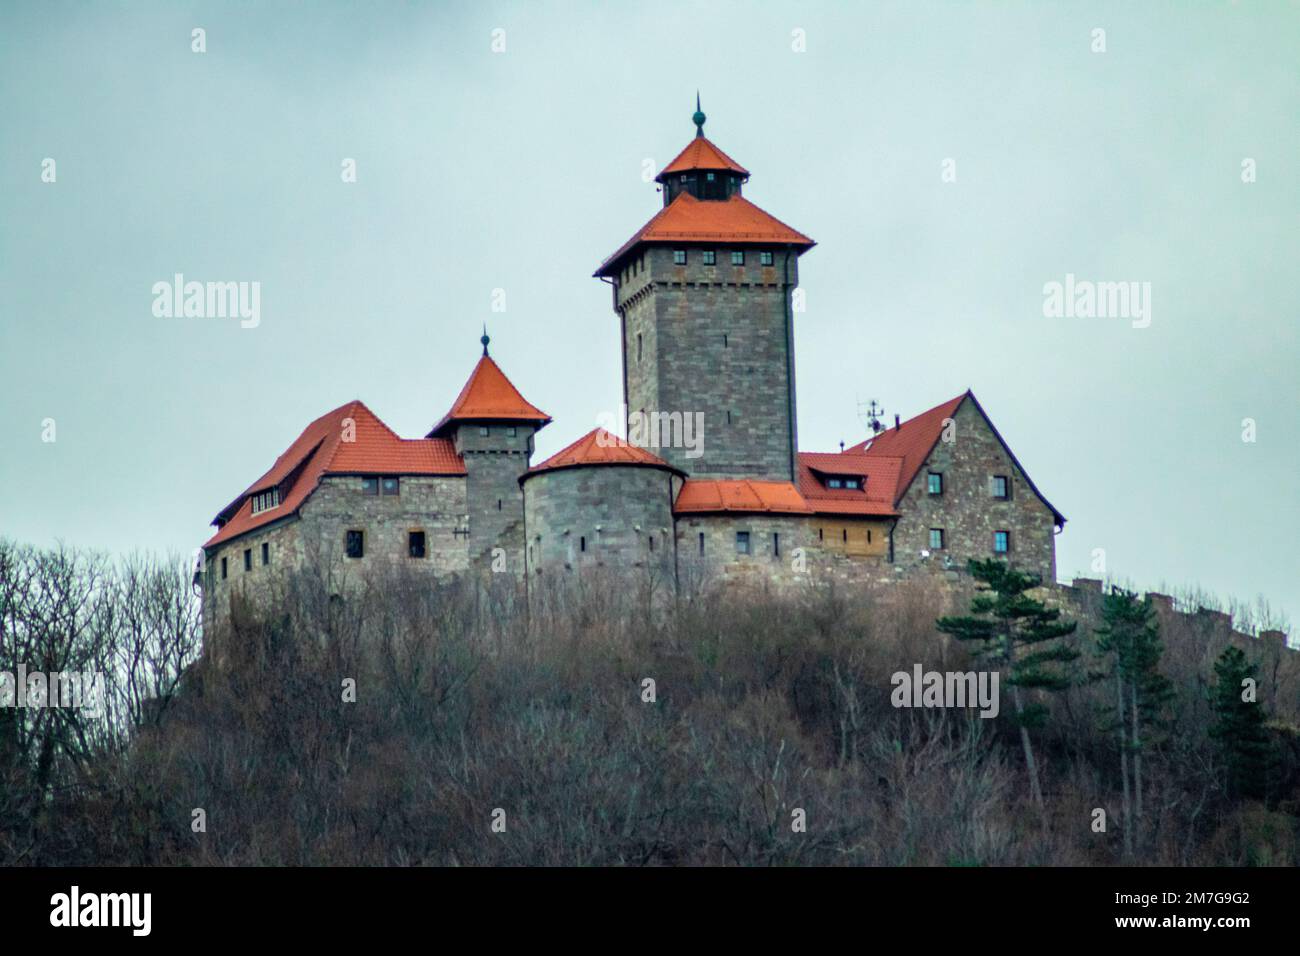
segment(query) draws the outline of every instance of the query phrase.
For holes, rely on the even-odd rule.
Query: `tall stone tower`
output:
[[[534,447],[533,434],[551,421],[550,417],[525,400],[489,355],[486,329],[481,339],[483,354],[451,409],[426,437],[450,437],[466,468],[467,545],[471,569],[489,571],[495,547],[505,549],[506,570],[519,575],[524,571],[523,499],[518,480],[527,471]]]
[[[594,273],[612,284],[614,309],[621,319],[624,379],[629,442],[650,449],[686,474],[702,478],[757,478],[785,481],[796,480],[796,425],[792,294],[798,282],[798,257],[815,243],[746,200],[742,193],[750,174],[703,135],[705,118],[697,102],[695,139],[658,175],[664,207]]]

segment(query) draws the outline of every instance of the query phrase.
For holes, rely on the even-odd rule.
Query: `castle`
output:
[[[535,436],[552,418],[522,396],[491,356],[485,330],[481,357],[451,407],[423,438],[401,439],[360,401],[353,401],[313,421],[269,469],[217,514],[200,576],[206,621],[225,611],[234,592],[255,589],[287,571],[324,567],[361,574],[398,567],[437,578],[469,574],[526,584],[531,597],[590,572],[636,573],[668,593],[717,582],[788,586],[830,580],[851,584],[887,581],[902,574],[960,567],[971,557],[998,556],[1055,582],[1055,537],[1066,520],[1040,493],[970,390],[888,429],[873,420],[873,435],[840,452],[802,452],[797,445],[793,325],[799,260],[815,243],[743,196],[751,174],[703,135],[705,116],[696,108],[694,139],[657,176],[664,207],[598,267],[594,276],[608,283],[621,330],[626,440],[598,427],[540,463],[531,464]]]

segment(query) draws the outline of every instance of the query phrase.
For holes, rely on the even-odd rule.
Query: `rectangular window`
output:
[[[702,258],[703,264],[711,266],[716,264],[716,250],[704,250],[702,253]]]
[[[251,571],[252,565],[252,549],[245,549],[243,553],[244,565],[244,571]]]
[[[845,485],[842,480],[837,478],[830,478],[827,482],[828,488],[837,489],[841,488]]]
[[[364,533],[360,530],[348,530],[346,533],[346,557],[356,559],[362,558],[364,554]]]
[[[931,550],[942,550],[944,547],[944,529],[938,528],[932,528],[929,532],[929,542]]]
[[[928,493],[931,495],[941,495],[943,492],[943,474],[931,472],[928,475]]]
[[[1007,476],[995,475],[992,479],[992,493],[994,498],[1005,500],[1009,499],[1009,484]]]
[[[773,534],[773,557],[779,559],[780,555],[780,538],[779,533],[775,532]]]
[[[275,507],[279,505],[279,486],[253,496],[251,500],[251,509],[253,514],[257,514],[265,510]]]
[[[735,545],[737,554],[746,555],[750,554],[750,535],[748,531],[738,531],[736,534],[736,543]]]
[[[507,437],[517,437],[517,426],[508,426],[506,430]]]
[[[421,559],[426,557],[426,537],[424,531],[412,531],[408,533],[408,553],[411,558]]]
[[[705,534],[701,531],[698,536],[698,543],[699,555],[702,556],[705,554]]]
[[[394,477],[384,477],[381,482],[382,492],[384,496],[397,496],[400,492],[400,483],[398,478]]]
[[[861,487],[861,483],[859,479],[851,479],[845,479],[844,485],[846,489],[859,490]]]
[[[269,564],[269,543],[264,542],[261,546],[261,562],[264,566]]]
[[[675,249],[673,253],[674,261],[674,265],[685,265],[687,262],[687,254],[685,249]]]
[[[1002,554],[1008,553],[1010,549],[1010,532],[1005,530],[994,531],[994,552]]]
[[[586,549],[586,541],[585,536],[580,536],[580,551],[585,553]]]
[[[743,251],[737,250],[731,252],[731,263],[735,266],[743,266],[745,260]]]
[[[655,539],[653,533],[648,535],[648,546],[650,552],[654,552],[655,548]]]
[[[760,251],[760,264],[763,266],[773,266],[773,253],[770,251]]]
[[[364,495],[378,495],[379,491],[378,484],[378,478],[370,477],[362,477],[362,490]]]
[[[227,559],[226,557],[222,557],[221,562],[221,576],[222,580],[227,579],[228,574]]]
[[[637,362],[642,362],[643,348],[642,334],[638,333],[637,338]]]
[[[489,426],[480,426],[479,431],[480,437],[487,437],[489,434]]]

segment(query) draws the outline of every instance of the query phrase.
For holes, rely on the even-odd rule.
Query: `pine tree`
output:
[[[1213,718],[1209,733],[1217,742],[1224,760],[1229,795],[1261,798],[1266,795],[1268,778],[1274,757],[1271,741],[1265,725],[1267,718],[1263,707],[1255,698],[1255,669],[1241,649],[1229,645],[1215,664],[1216,683],[1211,696]]]
[[[1118,732],[1123,796],[1125,853],[1132,853],[1134,836],[1143,814],[1142,758],[1145,748],[1160,721],[1161,714],[1172,695],[1171,684],[1157,670],[1163,649],[1153,608],[1131,592],[1116,587],[1103,600],[1101,625],[1096,629],[1097,649],[1111,661],[1110,677],[1115,683],[1115,720],[1111,728]],[[1130,759],[1132,763],[1133,794],[1130,798]]]
[[[937,628],[959,640],[981,642],[976,656],[1001,664],[1002,681],[1010,686],[1033,798],[1041,810],[1043,798],[1030,732],[1031,727],[1040,726],[1047,710],[1040,702],[1025,700],[1022,691],[1061,691],[1072,683],[1064,668],[1080,654],[1061,639],[1074,633],[1078,623],[1061,619],[1059,611],[1047,609],[1044,604],[1025,593],[1041,584],[1041,577],[1014,569],[1001,560],[970,560],[968,570],[978,582],[979,593],[972,599],[970,616],[938,618]]]

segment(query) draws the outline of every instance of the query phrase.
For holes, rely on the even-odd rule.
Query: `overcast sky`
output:
[[[1223,599],[1264,597],[1295,620],[1300,614],[1300,345],[1297,340],[1300,120],[1300,7],[1293,3],[503,4],[5,4],[0,15],[0,536],[121,551],[197,547],[216,512],[266,469],[313,417],[358,397],[404,437],[420,437],[448,408],[476,361],[485,320],[494,356],[526,397],[556,419],[538,438],[538,461],[590,429],[621,400],[618,322],[594,268],[657,210],[661,198],[641,175],[647,159],[661,168],[689,141],[697,86],[713,141],[753,172],[745,195],[819,243],[801,262],[807,308],[795,322],[801,448],[829,451],[865,437],[858,404],[872,398],[906,418],[972,387],[1035,482],[1070,521],[1057,543],[1061,578],[1087,573],[1100,547],[1109,573],[1144,588],[1200,586]],[[152,286],[179,273],[192,280],[260,282],[260,321],[155,318]],[[1119,318],[1045,318],[1043,286],[1073,273],[1078,280],[1150,282],[1150,326]],[[194,28],[206,30],[206,53],[192,52]],[[356,160],[357,182],[341,181],[347,158]],[[493,289],[505,289],[505,312],[493,312]]]

